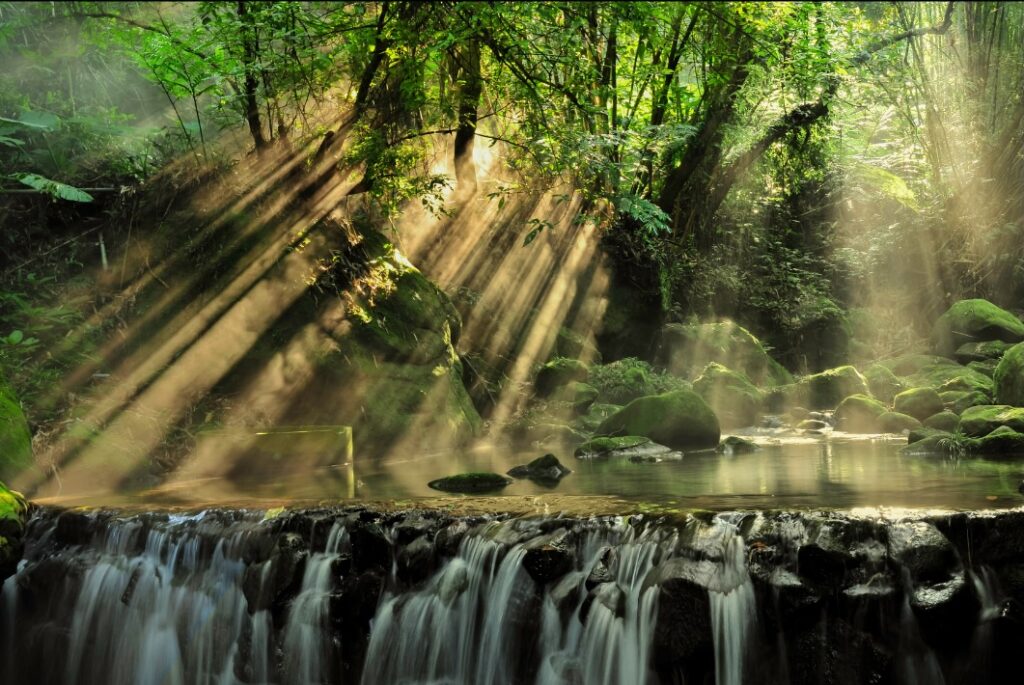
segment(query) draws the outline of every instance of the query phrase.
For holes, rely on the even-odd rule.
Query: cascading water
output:
[[[1017,652],[1005,648],[1022,636],[996,578],[1021,560],[994,545],[973,552],[995,564],[964,570],[950,542],[930,523],[888,523],[830,515],[744,514],[657,520],[642,517],[453,519],[422,512],[386,515],[366,511],[325,509],[267,517],[257,512],[211,512],[186,516],[89,514],[40,509],[30,523],[24,560],[0,589],[0,670],[5,682],[108,684],[317,684],[336,683],[604,685],[688,682],[743,683],[936,683],[1003,682]],[[976,548],[985,537],[984,521],[970,532]]]

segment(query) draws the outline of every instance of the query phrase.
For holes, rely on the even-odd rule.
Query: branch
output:
[[[893,44],[907,39],[929,35],[938,35],[945,34],[952,25],[952,17],[956,4],[953,0],[949,0],[942,23],[933,26],[907,30],[901,33],[882,39],[871,44],[867,47],[852,60],[852,64],[857,65],[863,64],[875,53]]]

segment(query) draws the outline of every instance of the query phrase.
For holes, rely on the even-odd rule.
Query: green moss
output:
[[[901,392],[894,397],[893,403],[894,411],[909,415],[921,421],[944,410],[944,404],[936,389],[926,388],[914,388]]]
[[[647,362],[630,357],[602,365],[594,365],[591,370],[588,382],[599,391],[597,402],[604,404],[614,404],[623,405],[637,398],[683,389],[690,389],[690,384],[684,380],[670,374],[656,371]]]
[[[886,406],[877,400],[862,394],[858,394],[847,397],[840,403],[835,412],[836,425],[839,429],[849,432],[861,432],[866,433],[877,432],[879,428],[878,418],[886,411]]]
[[[924,427],[910,430],[908,437],[908,444],[912,444],[928,438],[936,437],[951,438],[953,434],[948,432],[926,427]]]
[[[985,436],[970,443],[968,450],[974,453],[991,456],[998,455],[1024,455],[1024,435],[1007,426],[1001,426]]]
[[[574,454],[577,458],[597,458],[610,455],[615,452],[633,449],[651,444],[651,439],[640,436],[620,436],[618,437],[599,437],[591,439],[577,447]]]
[[[992,379],[976,370],[965,367],[947,358],[931,355],[906,355],[878,363],[889,369],[902,380],[906,387],[931,387],[939,392],[952,391],[960,391],[979,392],[991,398],[994,386]]]
[[[472,472],[447,477],[428,482],[430,488],[447,492],[464,493],[473,493],[490,492],[502,489],[512,481],[496,473]]]
[[[792,375],[769,355],[762,343],[746,329],[731,321],[723,321],[715,323],[695,324],[669,324],[663,327],[659,345],[658,358],[671,373],[691,378],[709,363],[714,362],[725,365],[742,373],[756,384],[769,386],[784,385],[793,382]]]
[[[660,395],[640,398],[630,403],[599,426],[596,432],[600,435],[636,435],[648,437],[655,442],[677,449],[700,449],[717,447],[720,435],[719,422],[713,411],[699,395],[690,391],[681,390]]]
[[[982,405],[969,408],[961,414],[960,419],[959,429],[963,434],[973,437],[982,437],[1002,426],[1007,426],[1018,432],[1024,432],[1024,408],[1018,408],[1005,405]]]
[[[885,412],[878,417],[877,423],[881,431],[888,433],[901,433],[905,431],[910,431],[921,428],[922,424],[919,420],[911,416],[905,414],[894,412]]]
[[[555,344],[555,356],[586,360],[590,362],[600,362],[600,353],[589,339],[572,330],[562,327],[557,334]]]
[[[1017,406],[1024,406],[1024,343],[1015,346],[1005,353],[994,372],[995,394],[995,402]]]
[[[586,414],[577,419],[576,424],[581,429],[592,433],[602,422],[612,415],[622,409],[621,405],[601,403],[593,403],[588,409]]]
[[[973,361],[998,361],[1013,344],[997,340],[992,341],[978,342],[973,342],[965,343],[958,348],[955,353],[955,359],[959,362],[966,365]]]
[[[556,358],[543,365],[538,372],[535,381],[535,390],[538,395],[544,397],[551,395],[555,390],[574,381],[586,381],[589,375],[589,369],[586,364],[578,360],[569,358]]]
[[[866,380],[853,366],[842,366],[800,378],[798,382],[783,390],[787,402],[815,410],[835,408],[845,398],[852,395],[871,395]]]
[[[905,389],[902,383],[891,370],[880,364],[874,364],[865,371],[864,375],[869,387],[871,394],[876,398],[883,402],[890,403],[895,395]]]
[[[984,393],[978,392],[956,391],[941,391],[939,394],[948,410],[959,415],[972,406],[984,405],[989,404],[990,400]]]
[[[12,391],[0,378],[0,478],[11,478],[32,465],[33,461],[31,443],[31,433],[23,412]]]
[[[972,370],[982,374],[990,378],[994,378],[995,371],[998,365],[998,360],[990,359],[989,360],[979,361],[971,361],[966,364],[966,367]]]
[[[762,393],[745,375],[731,370],[720,364],[713,362],[707,365],[694,383],[693,388],[714,410],[722,426],[733,427],[749,426],[754,424],[763,401]]]
[[[952,356],[959,347],[965,343],[983,341],[1001,341],[1013,343],[1024,340],[1024,323],[1012,314],[984,299],[970,299],[954,303],[934,324],[931,338],[932,344],[937,353],[946,356]]]
[[[960,422],[960,416],[953,412],[949,411],[945,411],[934,414],[923,421],[923,425],[927,427],[950,432],[956,432]]]

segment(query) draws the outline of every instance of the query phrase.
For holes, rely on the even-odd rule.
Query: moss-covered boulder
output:
[[[648,437],[655,442],[677,449],[707,449],[717,447],[720,436],[720,426],[715,413],[701,397],[692,391],[681,390],[663,394],[640,398],[631,402],[621,410],[604,421],[595,432],[602,436],[632,435]]]
[[[931,416],[944,410],[944,404],[937,391],[931,388],[913,388],[897,394],[893,401],[894,411],[912,416],[922,421]]]
[[[587,441],[575,449],[574,454],[576,458],[586,460],[625,457],[638,457],[655,456],[671,452],[671,448],[654,442],[649,438],[641,436],[618,436],[616,437],[598,437]]]
[[[1014,407],[1003,405],[982,405],[969,408],[960,415],[959,431],[970,437],[982,437],[1002,426],[1007,426],[1018,432],[1024,432],[1024,408]]]
[[[446,477],[429,482],[428,486],[433,489],[447,492],[460,493],[473,493],[492,492],[502,489],[513,481],[498,474],[485,472],[471,472]]]
[[[965,366],[970,369],[986,376],[990,378],[994,378],[996,368],[998,367],[998,360],[990,359],[989,360],[968,362]]]
[[[10,479],[33,464],[31,442],[31,434],[25,416],[12,390],[0,379],[0,479]]]
[[[9,489],[0,481],[0,586],[4,580],[14,573],[22,554],[24,533],[27,522],[29,508],[21,494]]]
[[[896,412],[884,412],[877,418],[877,424],[882,432],[891,433],[900,433],[912,431],[921,428],[922,424],[918,419],[908,415]]]
[[[1013,346],[1007,351],[998,364],[993,375],[995,386],[995,402],[1017,406],[1024,406],[1024,343]]]
[[[717,323],[688,324],[674,323],[666,325],[662,328],[656,356],[659,363],[676,375],[692,378],[711,362],[715,362],[742,373],[755,384],[768,386],[783,385],[793,382],[792,375],[769,355],[762,343],[746,329],[731,321],[722,321]]]
[[[973,342],[998,341],[1013,343],[1024,341],[1024,322],[1009,312],[984,299],[970,299],[956,302],[937,320],[932,329],[931,340],[934,349],[940,355],[952,357],[963,344]]]
[[[877,400],[862,394],[845,397],[836,409],[834,416],[837,428],[843,431],[859,433],[871,433],[879,431],[878,418],[886,412],[886,406]]]
[[[954,356],[956,361],[967,366],[971,361],[998,361],[1013,344],[997,340],[965,343],[956,349]]]
[[[754,425],[762,403],[762,393],[746,376],[715,362],[711,362],[703,370],[700,376],[694,381],[693,390],[703,398],[714,411],[723,427],[740,427]]]
[[[588,407],[586,413],[577,418],[573,425],[578,429],[590,433],[596,430],[601,423],[612,415],[621,410],[622,405],[595,402]]]
[[[972,406],[986,405],[990,403],[990,398],[983,393],[979,392],[953,391],[942,391],[939,393],[947,410],[959,415]]]
[[[960,391],[979,392],[991,398],[994,387],[992,379],[984,374],[961,365],[947,358],[939,356],[914,354],[898,357],[877,362],[890,370],[909,388],[920,387],[931,387],[939,392],[952,391]]]
[[[1024,434],[1015,430],[1008,426],[1001,426],[985,436],[967,442],[965,446],[969,452],[986,456],[1024,456]]]
[[[845,398],[852,395],[871,395],[866,379],[851,365],[831,369],[803,377],[792,385],[779,389],[784,396],[786,404],[803,406],[812,410],[833,409]]]
[[[587,365],[578,360],[570,358],[556,358],[543,365],[538,372],[535,381],[535,392],[542,397],[546,397],[552,394],[556,389],[575,381],[586,381],[589,375],[589,369]]]
[[[890,403],[895,395],[906,388],[896,375],[888,368],[880,364],[873,364],[864,372],[864,376],[867,381],[871,394],[879,400],[886,403]]]
[[[910,430],[908,436],[908,444],[913,444],[927,439],[936,438],[952,438],[953,434],[949,432],[927,427],[923,427]]]
[[[960,416],[954,412],[946,410],[935,414],[927,418],[922,422],[924,426],[940,430],[951,432],[956,432],[960,422]]]

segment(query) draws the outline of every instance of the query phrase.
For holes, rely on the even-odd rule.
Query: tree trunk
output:
[[[255,32],[247,5],[244,0],[240,0],[237,4],[237,14],[244,27],[241,32],[243,53],[244,81],[245,115],[249,130],[254,142],[257,152],[263,151],[267,146],[267,140],[264,135],[260,116],[258,98],[258,83],[256,63],[258,59],[258,52],[255,41]]]
[[[475,192],[477,186],[476,169],[473,156],[478,118],[478,111],[482,88],[479,41],[473,38],[458,56],[459,70],[461,85],[459,91],[458,122],[454,143],[454,166],[459,195],[464,196]]]

